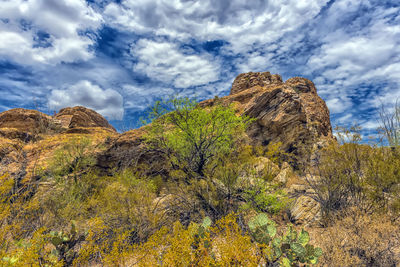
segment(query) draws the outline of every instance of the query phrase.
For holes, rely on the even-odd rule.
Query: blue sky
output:
[[[235,0],[118,0],[0,0],[0,112],[14,107],[35,108],[50,114],[66,106],[83,105],[94,109],[105,116],[120,130],[135,127],[137,120],[155,100],[175,94],[191,97],[195,96],[200,100],[228,94],[233,80],[239,73],[251,71],[268,71],[282,75],[284,80],[294,76],[310,78],[316,85],[319,94],[328,104],[333,125],[348,125],[356,122],[364,128],[364,134],[378,127],[376,108],[382,104],[389,108],[400,98],[400,2],[380,0],[255,0],[251,1]]]

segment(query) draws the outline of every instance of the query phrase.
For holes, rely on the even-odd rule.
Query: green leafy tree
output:
[[[190,177],[204,177],[204,172],[208,165],[215,157],[229,153],[234,145],[236,140],[244,131],[250,121],[247,117],[241,116],[236,116],[234,109],[230,106],[216,105],[205,108],[199,107],[196,102],[187,98],[174,98],[168,101],[156,103],[150,114],[150,118],[153,119],[147,139],[152,144],[163,151],[172,165],[173,169],[178,169],[182,170]],[[172,110],[171,112],[167,113],[168,110]]]

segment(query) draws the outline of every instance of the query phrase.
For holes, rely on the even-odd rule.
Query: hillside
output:
[[[95,111],[81,106],[65,108],[52,116],[34,110],[12,109],[0,114],[0,265],[11,266],[217,266],[301,266],[306,263],[322,266],[397,266],[400,262],[400,197],[400,148],[361,144],[357,132],[339,131],[339,140],[333,136],[328,109],[312,82],[304,78],[294,77],[284,82],[278,74],[249,72],[239,75],[234,81],[229,95],[196,103],[188,99],[174,99],[156,104],[149,125],[119,134],[109,122]]]

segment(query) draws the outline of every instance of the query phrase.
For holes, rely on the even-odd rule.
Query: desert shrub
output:
[[[78,266],[83,265],[88,265],[96,263],[104,264],[107,266],[130,266],[127,264],[128,256],[133,256],[131,254],[133,247],[129,240],[129,232],[122,232],[117,229],[110,229],[101,218],[95,217],[88,220],[88,229],[86,237],[79,251],[79,255],[74,259],[73,264]]]
[[[278,142],[274,143],[269,143],[266,148],[264,155],[269,159],[275,164],[279,166],[281,166],[285,160],[288,160],[291,155],[289,154],[291,153],[285,152],[282,148],[282,142]]]
[[[250,236],[242,235],[242,231],[236,222],[235,216],[228,216],[218,221],[213,227],[208,227],[209,224],[203,225],[192,223],[186,228],[182,226],[179,222],[175,223],[173,229],[163,228],[152,236],[149,241],[135,249],[135,254],[137,259],[136,264],[139,266],[159,266],[163,265],[170,266],[251,266],[257,266],[259,260],[257,246],[251,242]]]
[[[285,195],[278,185],[265,179],[265,169],[258,170],[254,165],[258,165],[259,159],[253,153],[251,147],[238,144],[231,154],[220,156],[216,156],[210,164],[211,168],[205,169],[205,175],[203,179],[191,179],[188,183],[185,179],[186,175],[183,171],[175,171],[170,173],[171,180],[166,184],[165,191],[174,196],[175,200],[170,203],[169,210],[179,216],[181,223],[187,226],[190,221],[197,220],[203,216],[209,216],[215,221],[233,212],[245,211],[250,212],[251,210],[262,211],[272,213],[278,213],[286,207],[287,199]]]
[[[51,229],[63,228],[69,225],[71,220],[83,221],[92,215],[89,211],[89,201],[94,194],[104,186],[105,178],[99,176],[92,172],[80,175],[80,177],[76,181],[71,179],[63,179],[56,183],[52,183],[39,189],[34,199],[39,202],[39,204],[43,212],[42,216],[46,217],[45,226]]]
[[[186,225],[191,221],[199,218],[201,211],[215,220],[237,209],[240,197],[237,185],[238,178],[242,167],[246,164],[248,155],[243,151],[244,143],[240,141],[249,122],[249,118],[236,116],[234,109],[229,106],[217,105],[206,108],[200,108],[194,100],[185,99],[174,99],[156,103],[150,115],[153,120],[147,129],[146,142],[148,147],[155,150],[164,155],[166,162],[170,165],[169,172],[169,181],[165,184],[167,192],[175,196],[174,206],[170,205],[168,213],[172,214],[175,210],[181,222]]]
[[[399,191],[400,173],[400,158],[395,150],[386,147],[382,147],[360,144],[361,138],[357,128],[353,128],[352,131],[346,130],[339,134],[342,144],[333,143],[324,149],[314,172],[307,180],[308,183],[313,190],[309,195],[320,204],[324,217],[329,221],[330,215],[339,213],[346,210],[351,207],[356,207],[364,212],[370,213],[390,211],[394,217],[398,216]]]
[[[48,247],[49,241],[49,236],[43,227],[33,233],[32,237],[28,239],[22,239],[14,242],[13,246],[10,246],[7,252],[7,256],[1,258],[0,261],[2,266],[64,266],[64,262],[61,260],[59,260],[56,254],[52,253],[52,247]]]
[[[271,214],[277,214],[282,211],[286,209],[289,203],[289,199],[284,191],[279,189],[275,189],[268,185],[265,184],[261,185],[255,185],[248,189],[244,190],[243,196],[246,202],[241,208],[245,210],[250,209],[254,210],[258,212],[263,212]]]
[[[140,178],[136,177],[131,171],[127,170],[106,179],[106,184],[95,193],[91,197],[88,201],[88,208],[94,216],[100,217],[108,228],[122,232],[130,230],[130,234],[131,242],[142,242],[152,233],[159,228],[163,221],[163,213],[156,214],[156,204],[154,200],[156,197],[156,187],[152,181],[144,177]]]
[[[133,252],[138,266],[261,266],[277,266],[276,264],[283,266],[296,266],[301,263],[315,264],[322,253],[321,249],[309,244],[309,234],[303,230],[299,233],[290,226],[285,234],[278,236],[275,223],[267,218],[265,214],[260,214],[250,220],[249,225],[250,233],[244,232],[237,222],[237,216],[232,214],[219,220],[211,226],[211,220],[206,218],[202,224],[191,223],[186,229],[179,222],[175,222],[173,229],[163,228],[150,237],[148,241],[142,245],[136,246]]]
[[[380,127],[379,129],[384,138],[390,146],[395,147],[399,147],[400,145],[400,104],[397,100],[394,106],[393,111],[388,111],[382,103],[381,109],[379,113],[380,117]]]
[[[392,222],[388,216],[382,215],[368,215],[354,209],[350,215],[340,220],[336,221],[334,225],[321,229],[314,234],[319,236],[316,240],[325,252],[321,258],[321,264],[331,266],[398,266],[400,263],[399,259],[400,239],[400,229],[398,224]]]
[[[28,236],[43,226],[38,216],[41,211],[38,201],[32,198],[32,194],[34,194],[36,186],[30,188],[29,190],[24,187],[22,189],[16,186],[17,180],[6,174],[1,176],[0,177],[0,237],[2,236],[6,239],[20,239]],[[4,243],[5,244],[11,240],[5,240]]]
[[[4,174],[5,175],[0,176],[0,259],[7,256],[7,249],[10,243],[7,239],[9,231],[13,228],[8,224],[8,220],[11,214],[10,205],[11,194],[13,187],[14,183],[13,179],[10,179],[8,175]]]
[[[92,154],[94,146],[93,146],[90,138],[86,137],[74,137],[74,138],[65,140],[64,144],[58,149],[54,153],[54,154],[49,163],[49,167],[47,168],[48,176],[55,179],[57,182],[61,182],[70,173],[76,183],[80,171],[95,164],[95,159]]]

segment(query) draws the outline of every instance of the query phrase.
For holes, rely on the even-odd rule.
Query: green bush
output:
[[[217,156],[230,153],[235,144],[235,139],[240,138],[244,131],[250,121],[247,117],[241,116],[236,116],[234,109],[229,106],[217,105],[207,108],[199,107],[196,102],[187,98],[175,99],[164,102],[171,107],[172,111],[167,114],[163,114],[167,111],[159,111],[161,103],[157,102],[153,109],[152,115],[154,119],[152,123],[149,127],[149,131],[146,137],[149,144],[153,145],[158,150],[163,151],[173,168],[183,170],[188,176],[188,178],[193,177],[199,178],[204,177],[204,172],[210,162]]]

